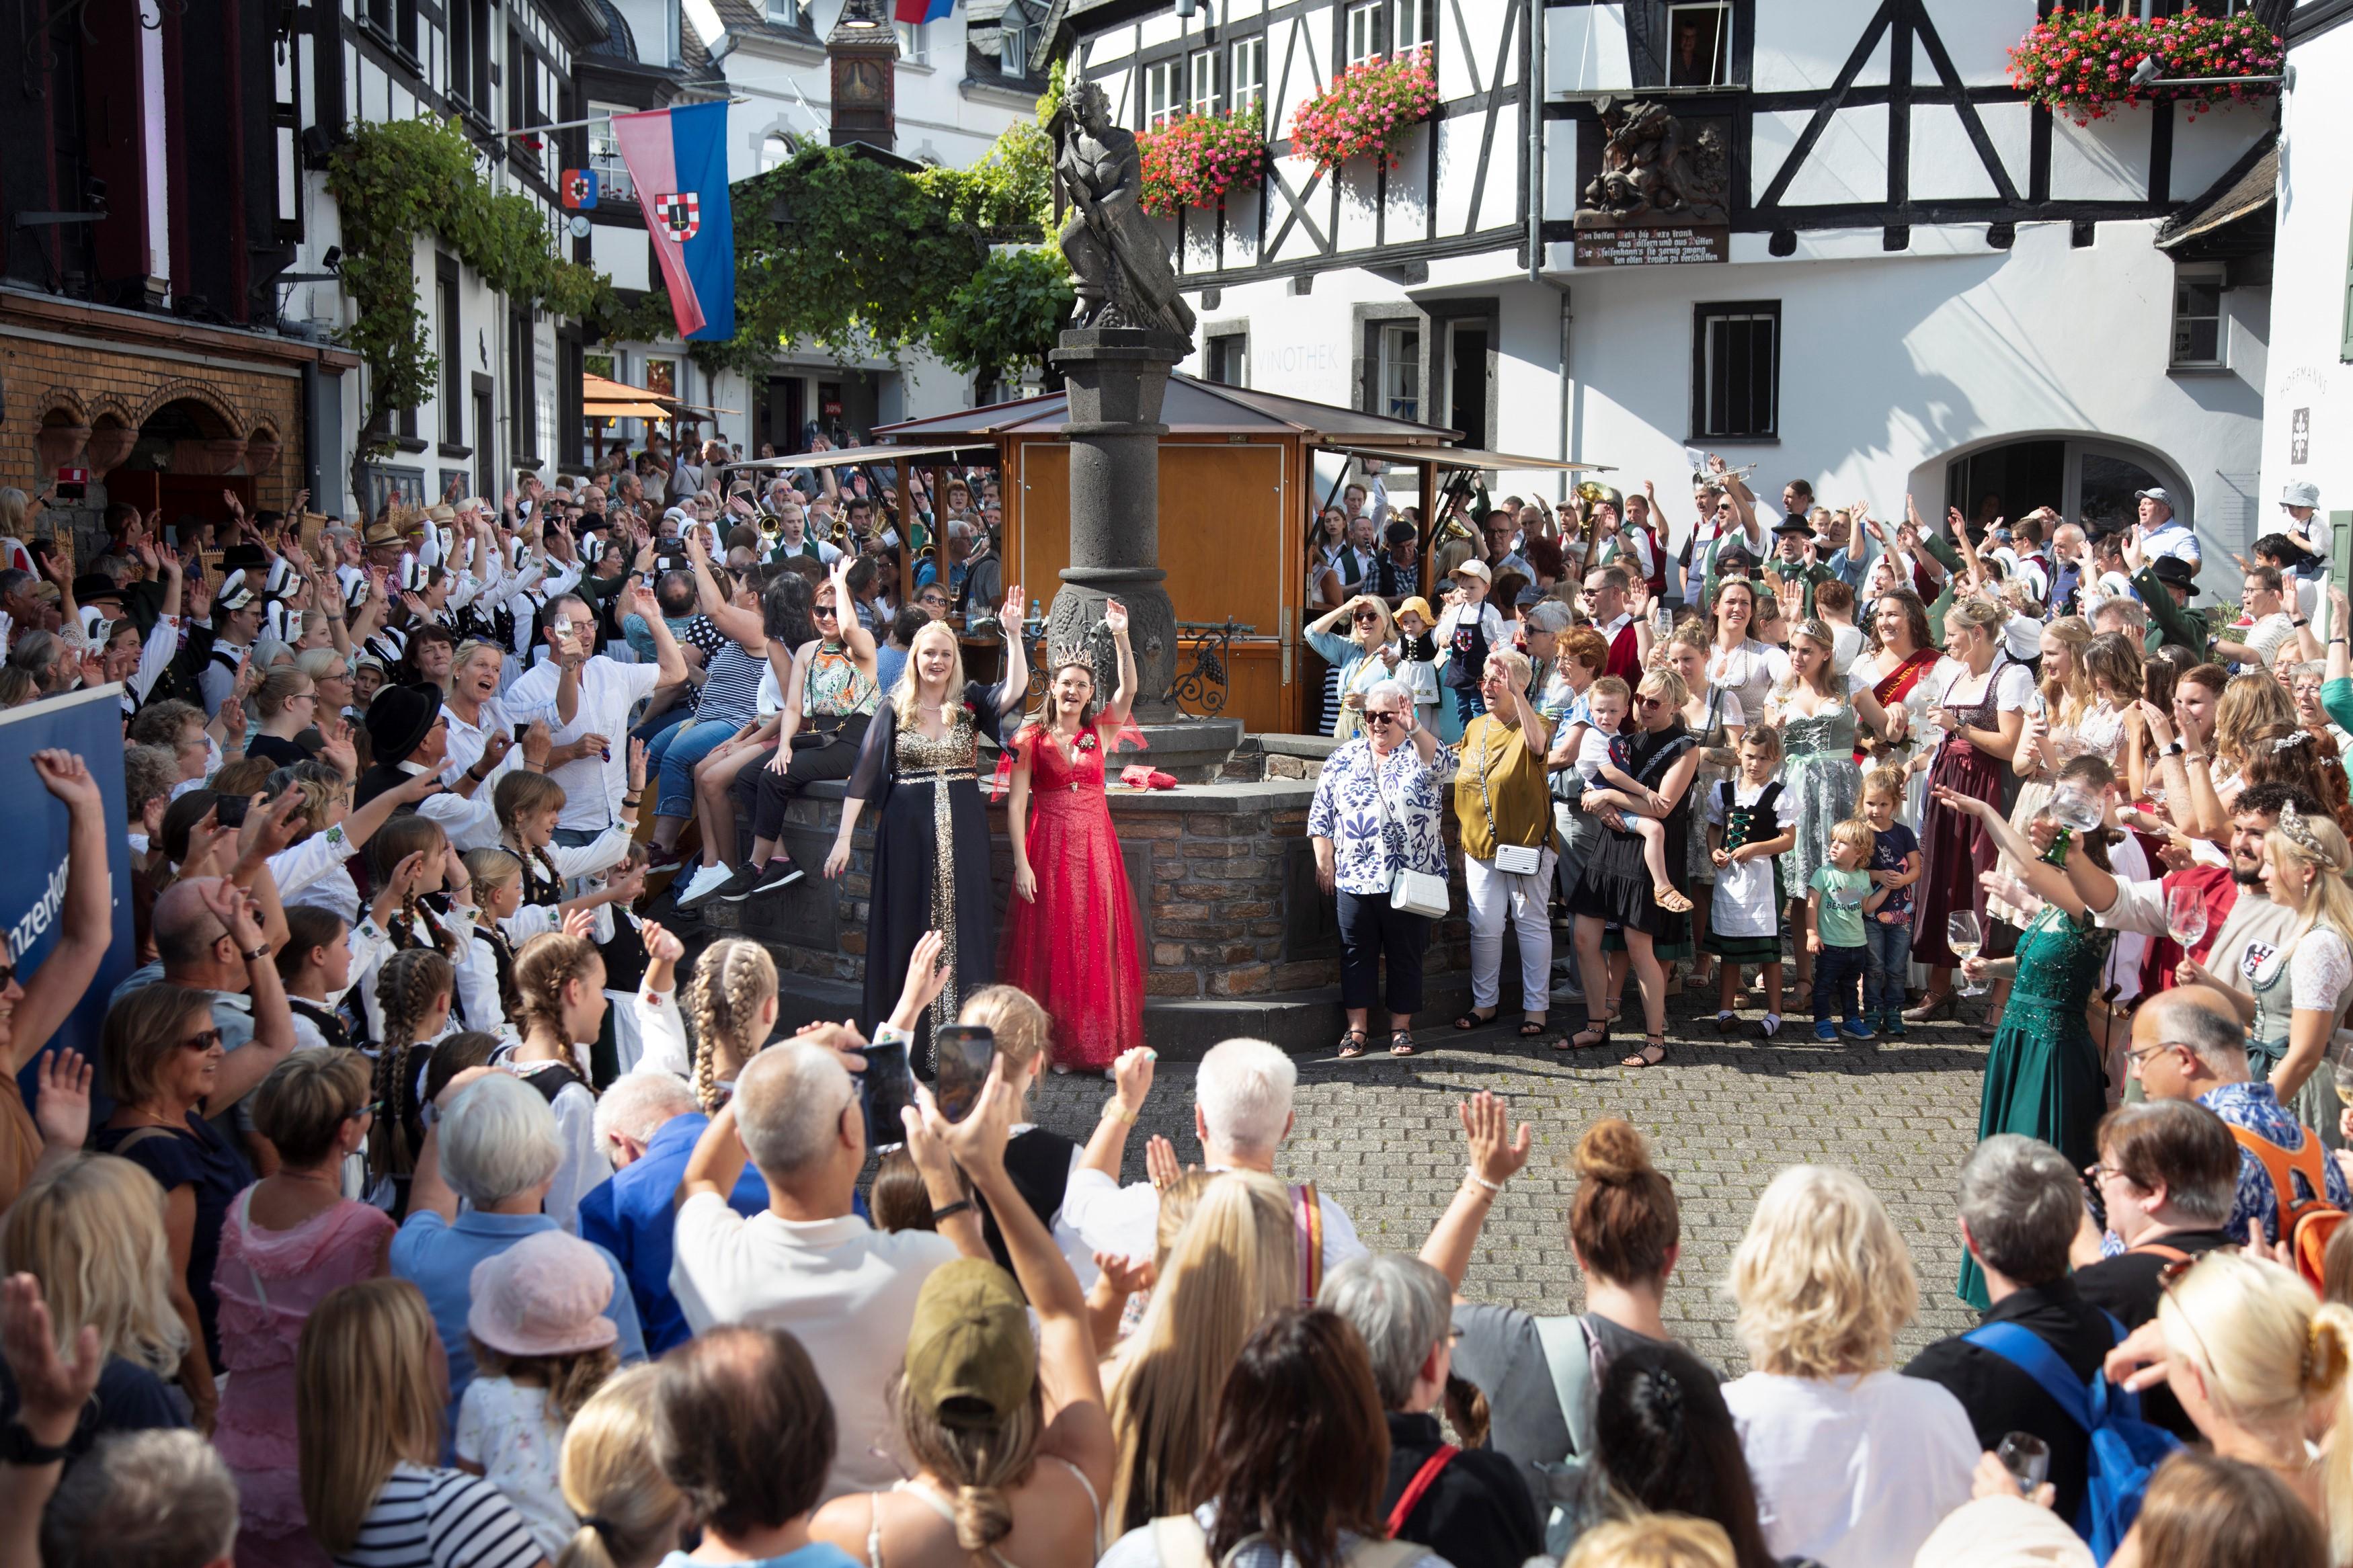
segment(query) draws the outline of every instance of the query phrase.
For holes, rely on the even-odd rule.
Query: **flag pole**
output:
[[[544,132],[586,127],[609,121],[617,115],[642,112],[661,112],[661,110],[617,110],[570,121],[515,128],[505,132],[511,136],[536,135]],[[690,107],[711,103],[723,102],[732,105],[750,102],[749,97],[730,97],[723,100],[712,98],[683,100],[662,108]]]

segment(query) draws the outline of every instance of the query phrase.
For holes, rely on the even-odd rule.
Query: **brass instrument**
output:
[[[1609,488],[1594,479],[1588,479],[1576,484],[1575,493],[1589,506],[1612,498],[1613,494]]]

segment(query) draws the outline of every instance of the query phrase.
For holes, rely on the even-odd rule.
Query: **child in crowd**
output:
[[[1873,831],[1873,844],[1867,868],[1871,882],[1885,896],[1865,923],[1866,951],[1864,1023],[1874,1024],[1891,1038],[1904,1038],[1903,1013],[1911,943],[1913,886],[1922,874],[1923,858],[1915,830],[1895,819],[1905,795],[1905,773],[1898,767],[1872,770],[1864,778],[1858,816]]]
[[[1861,1017],[1861,990],[1867,953],[1865,922],[1887,896],[1884,890],[1873,890],[1866,865],[1872,855],[1876,837],[1865,822],[1850,818],[1832,825],[1829,863],[1817,868],[1810,881],[1807,906],[1807,950],[1814,958],[1812,997],[1816,1040],[1830,1043],[1843,1035],[1849,1039],[1873,1039],[1874,1031]],[[1834,1026],[1830,1016],[1834,1005],[1842,1022]]]
[[[1501,612],[1486,600],[1491,584],[1490,568],[1478,560],[1465,560],[1454,569],[1451,578],[1455,597],[1440,616],[1433,636],[1441,652],[1440,679],[1452,689],[1458,720],[1463,725],[1485,710],[1478,684],[1483,675],[1488,654],[1505,639],[1505,628]]]
[[[473,939],[486,945],[493,957],[504,1019],[512,1019],[519,1009],[513,977],[514,939],[508,922],[521,911],[525,871],[523,862],[512,851],[500,847],[484,847],[469,850],[460,858],[472,881],[479,912]]]
[[[421,1079],[434,1043],[450,1031],[449,1016],[456,983],[454,965],[435,948],[413,948],[393,954],[380,969],[375,994],[382,1021],[375,1063],[374,1098],[378,1108],[372,1130],[370,1165],[385,1182],[370,1200],[399,1218],[406,1215],[407,1191],[416,1154],[425,1137]]]
[[[458,1468],[489,1479],[512,1502],[551,1562],[569,1544],[580,1523],[564,1499],[559,1472],[566,1428],[593,1394],[617,1370],[617,1329],[606,1313],[614,1290],[613,1270],[593,1245],[552,1230],[533,1234],[475,1267],[467,1325],[477,1372],[463,1394],[453,1439]]]
[[[1736,1008],[1743,964],[1760,965],[1766,985],[1767,1010],[1760,1027],[1763,1037],[1771,1038],[1780,1026],[1783,1002],[1782,911],[1787,906],[1778,857],[1794,847],[1799,802],[1783,788],[1778,774],[1783,748],[1778,730],[1761,725],[1749,729],[1741,740],[1738,778],[1720,780],[1705,803],[1711,863],[1718,869],[1707,929],[1700,946],[1718,959],[1718,1031],[1729,1034],[1738,1027]]]
[[[1438,713],[1440,696],[1438,672],[1439,643],[1432,634],[1435,622],[1427,599],[1418,595],[1407,598],[1397,611],[1394,623],[1400,659],[1392,675],[1412,691],[1416,721],[1436,734],[1439,723]]]
[[[1593,719],[1580,743],[1577,763],[1587,790],[1614,789],[1641,799],[1651,792],[1623,770],[1629,742],[1623,732],[1633,698],[1625,681],[1614,677],[1601,677],[1589,687],[1586,699]],[[1673,886],[1666,866],[1665,826],[1662,820],[1627,811],[1621,820],[1642,841],[1644,864],[1653,881],[1655,904],[1679,913],[1692,910],[1692,901]]]

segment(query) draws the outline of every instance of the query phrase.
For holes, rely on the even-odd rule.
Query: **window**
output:
[[[1231,100],[1237,110],[1254,106],[1264,107],[1266,42],[1263,35],[1236,42],[1232,47],[1231,68]]]
[[[2174,298],[2170,364],[2176,368],[2218,368],[2225,363],[2222,310],[2224,275],[2220,266],[2178,267]]]
[[[1215,115],[1220,111],[1219,51],[1212,49],[1195,52],[1189,59],[1189,107],[1192,113],[1201,115]]]
[[[766,10],[767,20],[773,25],[790,28],[804,29],[808,26],[798,0],[767,0]]]
[[[1206,378],[1212,383],[1236,386],[1249,385],[1247,332],[1230,332],[1207,338],[1204,344]]]
[[[527,306],[511,308],[509,322],[508,364],[509,423],[512,461],[517,466],[538,467],[538,447],[534,312]]]
[[[463,327],[458,264],[450,256],[436,256],[438,314],[437,351],[439,360],[440,442],[450,447],[464,445],[462,416]]]
[[[600,204],[617,201],[635,202],[637,196],[617,147],[609,115],[633,111],[624,105],[591,103],[586,112],[597,117],[587,129],[588,164],[596,174]]]
[[[1699,304],[1695,309],[1692,416],[1694,437],[1773,438],[1778,437],[1778,301]]]
[[[1428,53],[1434,45],[1436,27],[1435,15],[1436,0],[1396,0],[1394,26],[1394,52],[1399,58],[1415,52]]]
[[[1035,28],[1029,16],[1008,10],[1001,30],[999,68],[1002,75],[1018,78],[1027,76],[1029,58],[1037,38]]]
[[[1145,70],[1145,130],[1156,129],[1175,119],[1183,111],[1179,79],[1180,62],[1168,60],[1148,65]]]
[[[927,64],[927,24],[921,22],[894,22],[892,26],[897,37],[902,58],[911,63]]]
[[[1729,0],[1697,0],[1669,5],[1666,85],[1677,87],[1704,87],[1724,85],[1727,81],[1732,19]]]
[[[479,116],[486,117],[494,107],[491,83],[491,58],[492,51],[492,25],[490,0],[448,0],[451,95]]]
[[[362,18],[382,37],[394,43],[414,61],[416,58],[418,32],[417,0],[364,0]]]
[[[1376,411],[1398,419],[1417,421],[1420,418],[1421,331],[1419,321],[1383,323],[1378,331],[1377,390],[1380,400]]]
[[[1345,13],[1346,59],[1350,66],[1361,64],[1382,53],[1381,25],[1385,8],[1380,0],[1368,0],[1368,3],[1352,5]]]
[[[794,155],[794,147],[791,138],[780,130],[767,132],[762,141],[759,158],[759,168],[762,173],[769,172],[790,161]]]

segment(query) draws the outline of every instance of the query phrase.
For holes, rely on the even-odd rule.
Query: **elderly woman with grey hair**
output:
[[[1444,1273],[1417,1258],[1384,1253],[1355,1258],[1328,1276],[1316,1301],[1351,1324],[1365,1342],[1389,1434],[1389,1467],[1382,1501],[1390,1539],[1424,1544],[1456,1568],[1514,1568],[1546,1551],[1534,1504],[1514,1458],[1482,1447],[1457,1449],[1446,1442],[1436,1413],[1447,1388],[1453,1341],[1451,1289]]]
[[[526,1237],[563,1228],[542,1210],[566,1152],[552,1109],[539,1089],[504,1070],[476,1067],[456,1074],[436,1100],[417,1154],[409,1194],[409,1212],[388,1249],[391,1274],[417,1284],[432,1313],[448,1362],[448,1423],[454,1431],[459,1401],[476,1372],[468,1327],[475,1268]],[[646,1358],[641,1325],[628,1279],[609,1252],[596,1249],[614,1275],[614,1292],[603,1314],[614,1321],[621,1360],[631,1364]]]
[[[1423,1005],[1422,961],[1432,917],[1399,904],[1411,892],[1407,877],[1434,878],[1442,890],[1446,871],[1440,786],[1453,768],[1453,754],[1415,719],[1411,690],[1398,679],[1382,679],[1364,692],[1363,733],[1337,747],[1324,762],[1307,822],[1321,889],[1336,897],[1342,944],[1342,1003],[1348,1019],[1337,1053],[1344,1058],[1365,1055],[1369,1009],[1378,986],[1381,962],[1388,964],[1384,999],[1389,1020],[1391,1055],[1413,1055],[1411,1017]]]

